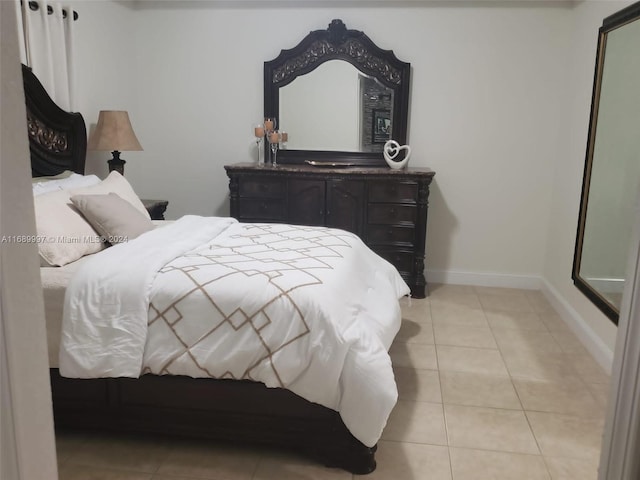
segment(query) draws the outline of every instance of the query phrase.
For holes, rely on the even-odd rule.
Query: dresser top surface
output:
[[[436,173],[428,168],[415,168],[393,169],[385,167],[340,166],[331,166],[327,163],[326,166],[314,166],[306,164],[279,164],[274,167],[269,164],[262,166],[248,162],[225,165],[224,167],[227,172],[243,172],[269,174],[288,173],[295,173],[309,175],[317,174],[346,175],[386,176],[384,177],[394,176],[401,177],[405,176],[420,177],[433,177]]]

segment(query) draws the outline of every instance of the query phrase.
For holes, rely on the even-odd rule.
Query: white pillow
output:
[[[105,248],[105,244],[101,240],[98,234],[71,203],[69,192],[64,189],[36,196],[34,199],[38,240],[38,247],[41,259],[41,266],[62,266],[74,261],[86,255],[99,252]]]
[[[109,193],[115,193],[122,198],[130,203],[143,214],[146,218],[150,219],[149,213],[127,180],[120,174],[116,171],[112,171],[103,181],[96,185],[84,188],[74,189],[70,190],[70,195],[105,195]]]
[[[101,180],[95,175],[90,175],[84,176],[73,172],[68,178],[43,180],[39,182],[32,183],[33,195],[35,196],[58,190],[67,190],[91,186],[99,184]]]

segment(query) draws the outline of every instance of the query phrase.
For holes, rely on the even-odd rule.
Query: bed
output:
[[[288,389],[272,384],[268,388],[260,379],[210,378],[193,378],[180,370],[145,368],[139,378],[129,378],[121,372],[101,378],[68,378],[61,375],[55,350],[63,327],[51,310],[61,312],[65,291],[85,269],[82,263],[94,262],[99,255],[87,255],[62,267],[43,267],[48,336],[50,341],[51,381],[56,428],[80,428],[202,437],[221,441],[257,444],[297,451],[331,467],[336,467],[360,474],[372,472],[375,468],[376,445],[369,437],[368,446],[356,437],[337,410],[306,399]],[[81,114],[65,112],[56,106],[32,72],[23,65],[23,72],[33,177],[52,176],[67,170],[83,174],[86,149],[86,128]],[[384,355],[398,328],[387,327]],[[252,226],[235,224],[224,227],[240,229],[272,228],[264,225]],[[395,403],[397,396],[394,384],[385,395]],[[376,403],[368,396],[360,396],[362,403]],[[367,390],[366,378],[354,382],[362,385]],[[89,298],[89,294],[84,290],[77,298]],[[290,237],[301,237],[303,231],[295,231]],[[383,367],[390,368],[390,362],[382,359]],[[282,229],[268,234],[285,235]],[[230,233],[225,241],[238,238]],[[367,418],[358,419],[366,427]],[[172,228],[163,226],[164,235]],[[116,252],[115,247],[104,252]],[[396,304],[398,295],[394,292]]]

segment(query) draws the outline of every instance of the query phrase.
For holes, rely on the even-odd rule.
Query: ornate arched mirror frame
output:
[[[638,196],[637,176],[640,171],[640,143],[638,133],[640,126],[640,115],[635,110],[635,116],[629,117],[621,109],[632,109],[637,103],[637,83],[634,79],[640,77],[640,69],[631,70],[631,65],[638,63],[631,61],[637,54],[637,43],[640,38],[640,1],[604,19],[599,31],[588,138],[572,275],[575,286],[589,298],[604,314],[617,324],[623,287],[625,282],[624,271],[627,265],[626,257],[630,248],[633,214]],[[612,219],[617,219],[620,228],[612,227]],[[622,273],[611,274],[614,270]]]
[[[336,19],[331,22],[326,30],[311,31],[295,48],[281,51],[277,58],[264,63],[264,117],[279,117],[280,88],[289,84],[301,75],[308,74],[324,63],[330,60],[342,60],[348,62],[365,75],[376,79],[394,92],[391,138],[402,144],[406,143],[407,137],[410,79],[410,64],[399,60],[392,51],[379,48],[370,38],[361,31],[347,29],[342,20]],[[348,163],[363,166],[386,166],[382,153],[310,150],[287,150],[278,152],[278,163],[302,163],[308,160],[327,160],[338,163]]]

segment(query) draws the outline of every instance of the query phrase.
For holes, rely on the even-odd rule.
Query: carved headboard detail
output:
[[[25,97],[32,173],[32,177],[55,175],[65,170],[71,170],[78,173],[84,173],[87,140],[85,123],[82,114],[67,112],[58,107],[29,67],[22,65],[23,78]]]

